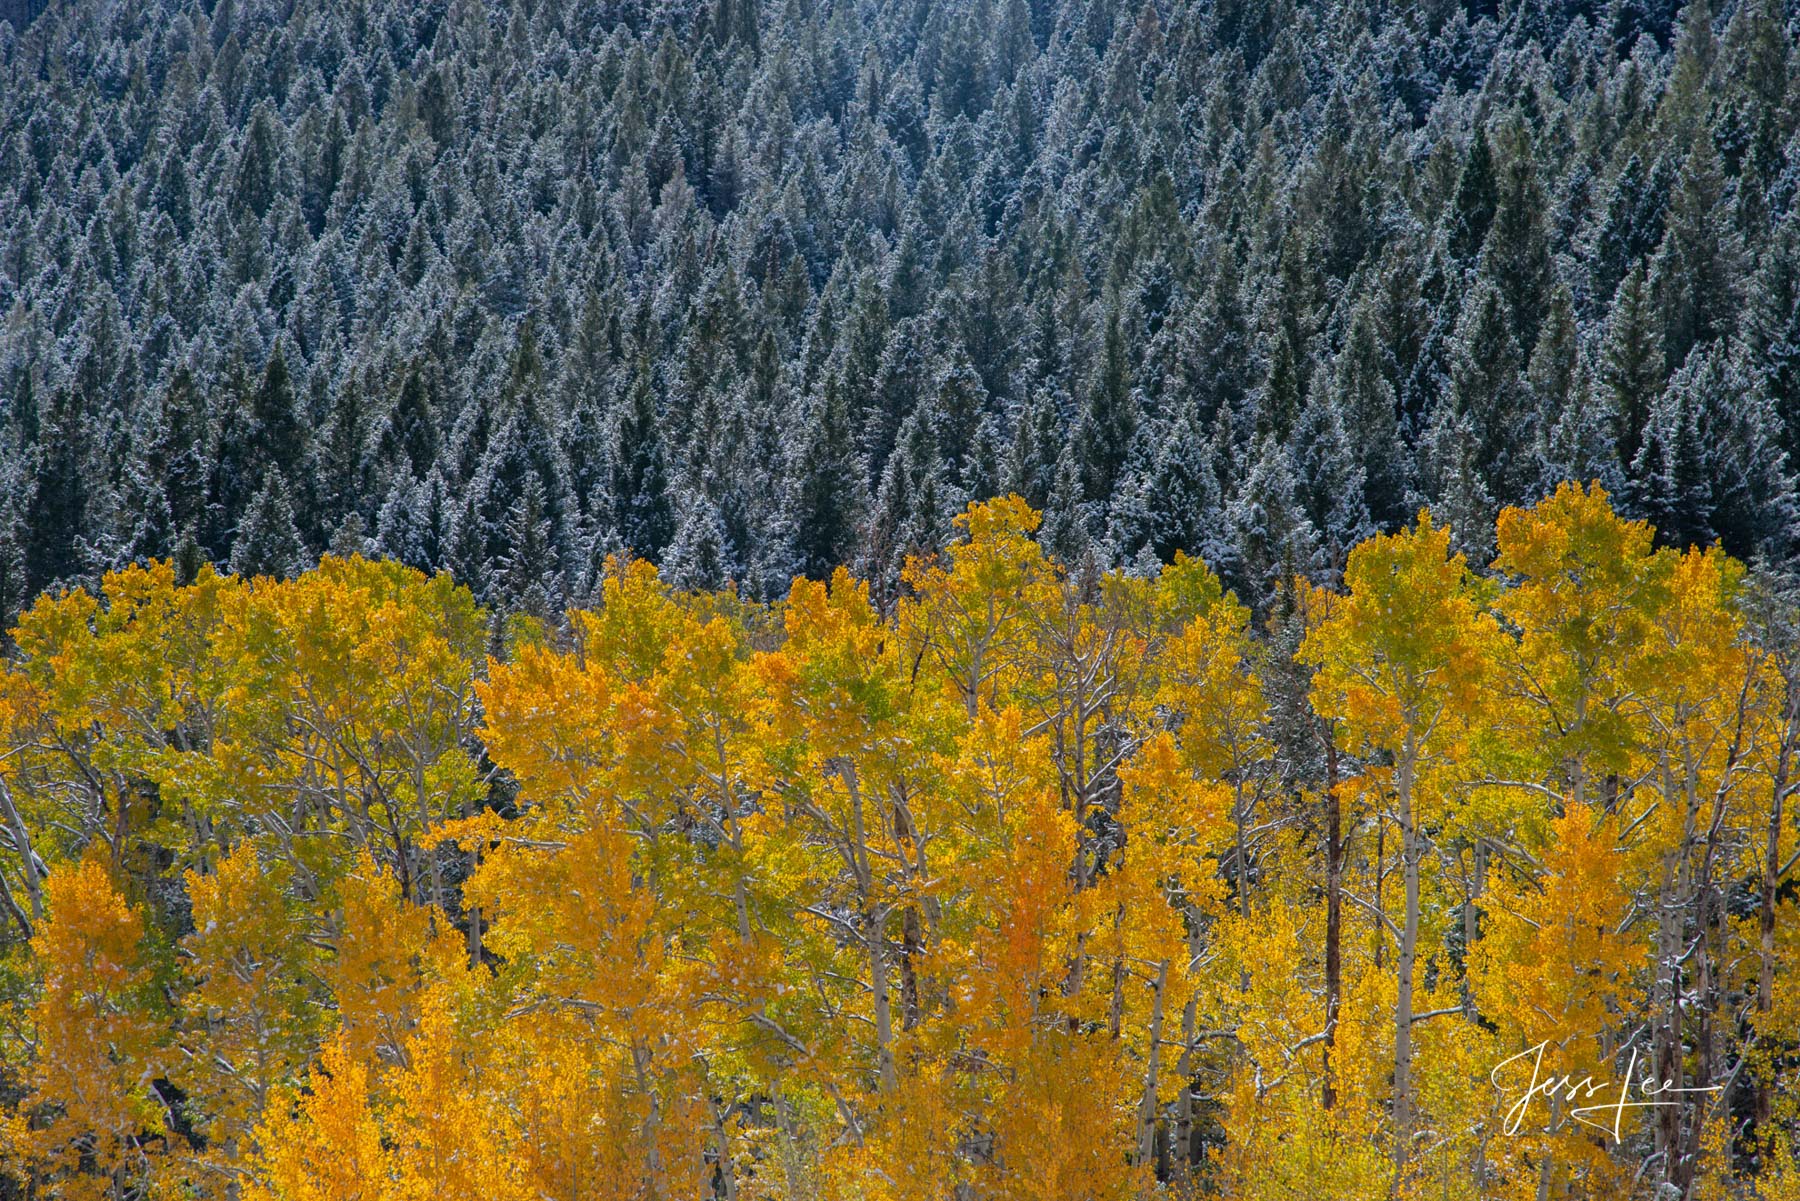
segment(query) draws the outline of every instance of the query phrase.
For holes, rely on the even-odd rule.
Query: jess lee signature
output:
[[[1656,1081],[1649,1073],[1635,1083],[1636,1099],[1632,1099],[1639,1054],[1634,1046],[1625,1074],[1619,1081],[1596,1081],[1591,1074],[1578,1079],[1573,1075],[1544,1075],[1542,1066],[1548,1039],[1497,1064],[1489,1076],[1504,1101],[1516,1092],[1501,1080],[1502,1071],[1517,1064],[1517,1074],[1524,1071],[1525,1061],[1529,1061],[1529,1080],[1506,1111],[1505,1134],[1517,1134],[1534,1100],[1593,1101],[1598,1097],[1610,1097],[1602,1102],[1577,1106],[1568,1112],[1574,1120],[1611,1135],[1615,1142],[1620,1140],[1625,1111],[1681,1105],[1684,1095],[1713,1094],[1723,1091],[1723,1085],[1682,1089],[1670,1081]],[[1602,1119],[1610,1114],[1610,1123]]]

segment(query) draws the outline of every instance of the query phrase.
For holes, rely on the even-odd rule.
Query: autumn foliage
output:
[[[646,563],[618,562],[589,606],[556,623],[492,622],[455,583],[384,563],[330,559],[294,581],[245,580],[154,563],[38,603],[17,625],[0,698],[0,1197],[730,1199],[1465,1198],[1795,1196],[1796,1052],[1793,759],[1800,742],[1800,665],[1792,601],[1716,550],[1656,550],[1649,528],[1616,518],[1600,491],[1566,487],[1533,509],[1502,514],[1494,563],[1468,564],[1432,516],[1355,548],[1336,591],[1295,583],[1255,619],[1203,563],[1180,557],[1153,579],[1068,569],[1038,548],[1036,515],[1015,498],[972,507],[943,560],[912,563],[891,613],[854,577],[796,581],[782,605],[670,590]],[[1629,1068],[1684,1089],[1671,1103],[1584,1123],[1575,1100],[1539,1099],[1513,1130],[1497,1064],[1542,1043],[1545,1069],[1616,1082]]]

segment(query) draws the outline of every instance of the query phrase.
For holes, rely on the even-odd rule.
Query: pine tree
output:
[[[233,212],[250,214],[259,219],[266,215],[277,194],[280,149],[277,144],[276,118],[268,103],[258,103],[251,116],[249,127],[238,153],[232,196]]]
[[[443,565],[459,584],[468,588],[478,601],[486,604],[494,598],[492,568],[488,559],[488,534],[473,495],[466,495],[461,504],[453,510],[448,523]]]
[[[397,399],[380,426],[369,449],[376,482],[385,483],[393,473],[401,473],[416,478],[428,471],[436,460],[438,451],[437,418],[421,365],[415,363],[408,371]]]
[[[952,519],[962,506],[962,498],[946,480],[947,472],[938,451],[935,430],[935,412],[922,407],[909,415],[872,507],[858,571],[870,582],[871,595],[883,612],[890,612],[900,593],[901,572],[909,556],[934,557],[949,543],[953,530]]]
[[[1478,123],[1471,134],[1467,153],[1452,202],[1446,217],[1447,246],[1452,256],[1463,262],[1473,262],[1487,238],[1499,204],[1499,186],[1491,149],[1484,125]]]
[[[1552,427],[1558,421],[1571,400],[1579,364],[1580,344],[1572,294],[1566,285],[1558,285],[1551,294],[1540,334],[1530,356],[1526,376],[1531,407],[1539,415],[1540,429]]]
[[[1220,406],[1243,410],[1253,385],[1253,348],[1249,314],[1242,300],[1242,269],[1236,247],[1226,240],[1212,266],[1212,274],[1191,318],[1180,333],[1179,351],[1186,390],[1204,423],[1209,421]]]
[[[1000,495],[1005,472],[1005,436],[1001,416],[991,411],[983,414],[976,427],[962,471],[962,489],[971,501],[984,501]]]
[[[1145,490],[1149,543],[1159,560],[1172,563],[1177,550],[1200,556],[1223,576],[1235,570],[1236,552],[1226,521],[1226,497],[1220,471],[1223,456],[1231,452],[1218,447],[1200,427],[1198,412],[1190,405],[1178,417],[1167,436],[1157,447],[1154,470]]]
[[[1254,432],[1257,437],[1284,441],[1290,435],[1302,402],[1299,356],[1285,327],[1278,327],[1273,336],[1273,343],[1268,356],[1268,369],[1256,399]]]
[[[1584,483],[1598,482],[1612,496],[1623,496],[1625,475],[1613,440],[1619,419],[1610,404],[1610,392],[1595,385],[1590,369],[1579,362],[1554,425],[1548,428],[1540,454],[1545,473],[1539,489],[1546,494],[1554,493],[1556,485],[1566,480]]]
[[[1318,534],[1300,502],[1298,485],[1289,451],[1269,436],[1258,439],[1253,463],[1240,484],[1226,514],[1234,550],[1236,577],[1245,598],[1258,613],[1268,613],[1293,576],[1308,576],[1320,569]]]
[[[1716,534],[1710,522],[1714,499],[1701,422],[1702,410],[1693,387],[1666,390],[1657,400],[1637,454],[1630,467],[1624,510],[1655,525],[1660,543],[1680,548],[1710,545]]]
[[[1078,460],[1071,445],[1066,444],[1057,462],[1054,480],[1038,533],[1038,540],[1047,552],[1068,564],[1080,563],[1092,554],[1092,538]]]
[[[675,536],[663,559],[663,576],[676,588],[694,591],[715,591],[724,587],[738,575],[737,564],[718,506],[702,493],[690,490],[683,494]]]
[[[1022,497],[1035,508],[1045,509],[1057,485],[1059,461],[1067,446],[1062,413],[1067,409],[1065,397],[1043,386],[1033,391],[1013,417],[1013,437],[1006,471],[1006,489]]]
[[[86,461],[88,419],[78,396],[66,388],[38,396],[39,412],[36,418],[41,440],[33,449],[35,486],[31,488],[25,510],[25,572],[34,593],[58,581],[70,581],[84,570],[78,539],[84,529],[90,478]]]
[[[0,455],[0,623],[8,632],[32,598],[32,581],[27,568],[26,552],[29,532],[21,499],[29,485],[23,470],[25,464],[17,454]]]
[[[1109,305],[1104,340],[1104,350],[1098,373],[1087,389],[1073,437],[1086,500],[1104,503],[1109,499],[1126,460],[1139,417],[1137,399],[1131,387],[1130,370],[1117,302]]]
[[[1666,371],[1681,366],[1694,346],[1708,344],[1735,328],[1741,305],[1740,293],[1741,273],[1739,245],[1724,204],[1725,185],[1718,153],[1709,134],[1698,134],[1683,165],[1671,200],[1666,233],[1651,266],[1650,286],[1662,319]]]
[[[1486,485],[1502,504],[1524,501],[1540,477],[1540,467],[1533,459],[1536,414],[1525,391],[1520,350],[1499,291],[1480,281],[1467,298],[1456,330],[1449,407],[1463,420],[1474,441],[1475,462]]]
[[[1451,529],[1454,547],[1474,564],[1487,564],[1494,556],[1494,523],[1500,507],[1483,471],[1482,442],[1471,415],[1445,407],[1436,413],[1422,453],[1433,512],[1438,520]]]
[[[1676,546],[1682,536],[1700,545],[1708,533],[1719,538],[1729,553],[1746,558],[1760,555],[1782,560],[1792,553],[1797,532],[1795,484],[1771,412],[1751,384],[1741,343],[1722,342],[1695,355],[1670,381],[1666,400],[1669,450],[1660,475],[1647,477],[1644,482],[1671,487],[1666,514]]]
[[[1375,315],[1368,307],[1359,305],[1352,317],[1346,342],[1336,361],[1331,382],[1330,406],[1336,410],[1363,473],[1363,503],[1372,521],[1381,528],[1395,528],[1406,519],[1409,468],[1398,424],[1398,405],[1394,390],[1384,373]]]
[[[1800,464],[1800,215],[1790,214],[1783,222],[1755,280],[1749,310],[1748,339],[1757,372],[1758,387],[1779,422],[1782,446],[1791,463]]]
[[[796,547],[802,572],[812,578],[824,579],[851,555],[866,503],[863,470],[855,452],[848,409],[836,374],[826,375],[820,393],[814,397],[796,442],[794,516]]]
[[[657,559],[674,534],[669,492],[669,473],[648,363],[641,362],[631,387],[613,422],[613,524],[625,546],[637,557]]]
[[[1643,269],[1635,267],[1625,278],[1613,303],[1601,352],[1600,382],[1617,423],[1613,436],[1622,469],[1633,470],[1665,378],[1663,341]]]
[[[1629,271],[1659,246],[1663,236],[1671,173],[1666,158],[1658,159],[1654,170],[1647,170],[1640,155],[1632,153],[1614,180],[1607,199],[1603,221],[1594,246],[1592,277],[1594,291],[1605,298],[1613,295]]]
[[[527,475],[517,496],[506,513],[500,530],[503,550],[494,560],[493,581],[503,605],[543,619],[553,616],[561,597],[561,574],[544,487],[535,474]]]
[[[1340,573],[1351,549],[1375,530],[1365,502],[1365,477],[1349,439],[1342,416],[1330,394],[1330,389],[1322,382],[1315,386],[1293,434],[1291,455],[1296,479],[1296,498],[1318,537],[1323,569],[1333,581]]]
[[[309,558],[297,529],[286,480],[279,467],[270,469],[235,534],[229,563],[232,572],[244,577],[261,576],[289,578],[310,566]]]
[[[583,392],[563,420],[558,438],[568,466],[567,486],[572,504],[577,514],[584,519],[610,519],[613,511],[611,494],[612,468],[604,408],[598,397],[591,392]]]
[[[359,515],[364,502],[364,446],[367,435],[360,387],[353,377],[344,381],[333,394],[329,414],[315,444],[316,482],[318,497],[317,515],[321,532],[334,528],[352,514]]]
[[[1531,138],[1518,120],[1508,122],[1500,134],[1503,162],[1500,168],[1496,209],[1480,255],[1480,272],[1495,285],[1506,304],[1514,338],[1527,355],[1535,346],[1551,287],[1551,262],[1544,216],[1550,204],[1538,179]]]
[[[423,504],[422,485],[408,474],[395,474],[388,494],[378,513],[372,548],[381,555],[420,569],[429,569],[434,566],[425,555],[422,534]]]

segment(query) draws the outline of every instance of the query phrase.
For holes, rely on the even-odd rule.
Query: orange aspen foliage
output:
[[[1597,488],[1569,487],[1500,516],[1493,565],[1467,564],[1432,518],[1353,548],[1336,592],[1300,582],[1255,617],[1207,565],[1185,556],[1145,576],[1059,563],[1034,539],[1040,518],[1015,496],[969,507],[943,555],[909,561],[890,612],[851,573],[795,582],[778,604],[670,588],[648,563],[610,561],[589,609],[491,624],[463,588],[392,564],[330,558],[293,581],[246,581],[152,563],[37,603],[19,622],[0,688],[0,1189],[52,1197],[560,1201],[1059,1201],[1790,1197],[1795,1186],[1795,757],[1800,754],[1800,601],[1716,550],[1664,551]],[[1517,1055],[1538,1050],[1543,1072],[1685,1090],[1596,1126],[1565,1088],[1521,1097]]]

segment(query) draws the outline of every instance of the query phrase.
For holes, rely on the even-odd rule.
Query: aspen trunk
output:
[[[33,919],[41,922],[44,915],[41,881],[36,866],[36,858],[27,829],[20,814],[15,805],[8,784],[0,777],[0,806],[4,806],[4,814],[15,849],[21,857],[26,888]]]
[[[880,1086],[883,1092],[892,1091],[897,1081],[892,1046],[893,1037],[890,992],[883,923],[879,911],[869,910],[865,916],[865,934],[869,950],[880,1080]]]
[[[1800,717],[1800,689],[1790,684],[1780,747],[1773,783],[1760,893],[1759,920],[1759,965],[1756,1011],[1761,1017],[1757,1024],[1758,1034],[1767,1037],[1764,1027],[1773,1007],[1773,980],[1775,960],[1775,901],[1781,866],[1780,847],[1784,807],[1797,722]],[[1772,1082],[1767,1073],[1758,1073],[1756,1086],[1755,1120],[1758,1137],[1768,1148],[1773,1149],[1773,1099]]]
[[[1413,807],[1413,781],[1415,754],[1410,737],[1397,771],[1398,816],[1401,829],[1404,888],[1404,921],[1397,956],[1398,991],[1395,1014],[1394,1116],[1396,1131],[1395,1159],[1398,1166],[1404,1168],[1408,1160],[1413,1121],[1411,1089],[1413,990],[1420,910],[1420,856]]]
[[[1184,1007],[1182,1023],[1182,1053],[1175,1068],[1181,1089],[1177,1103],[1174,1148],[1181,1178],[1186,1179],[1191,1171],[1193,1160],[1193,1132],[1194,1112],[1192,1080],[1193,1076],[1193,1056],[1197,1027],[1197,1009],[1195,1000],[1191,996]]]
[[[1332,1053],[1335,1047],[1335,1035],[1341,999],[1341,974],[1342,905],[1341,884],[1342,861],[1341,799],[1338,792],[1338,765],[1334,739],[1327,730],[1326,745],[1327,867],[1327,909],[1325,955],[1325,984],[1326,996],[1321,1103],[1325,1110],[1335,1107],[1336,1091],[1333,1075]]]
[[[1160,1054],[1164,1016],[1164,998],[1169,964],[1167,959],[1160,961],[1153,986],[1152,1007],[1146,1063],[1144,1091],[1139,1110],[1139,1164],[1150,1162],[1155,1153],[1155,1142]]]

